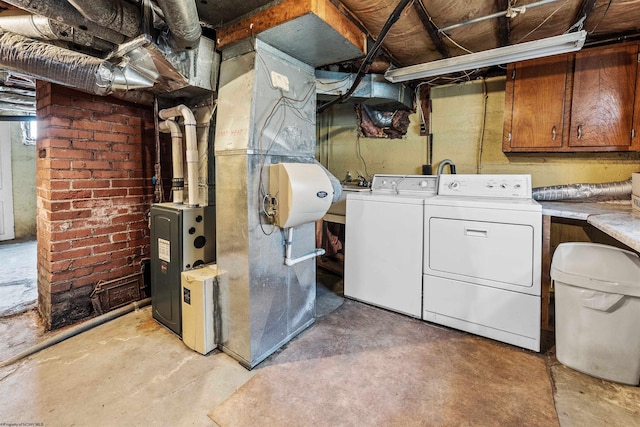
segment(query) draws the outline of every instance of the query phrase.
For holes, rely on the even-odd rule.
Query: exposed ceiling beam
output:
[[[425,29],[429,35],[439,53],[445,58],[451,57],[451,55],[448,47],[439,33],[438,29],[432,21],[430,16],[427,11],[424,5],[422,0],[416,0],[414,3],[414,7]]]
[[[501,47],[506,46],[510,44],[510,19],[506,15],[498,17],[498,36],[499,42]],[[496,6],[499,11],[506,10],[509,8],[510,4],[509,0],[496,0]]]
[[[587,19],[590,14],[593,10],[597,1],[598,0],[583,0],[581,7],[577,14],[571,27],[577,27],[578,30],[582,28],[584,23]]]

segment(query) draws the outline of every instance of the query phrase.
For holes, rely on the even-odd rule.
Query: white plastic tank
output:
[[[556,358],[564,365],[581,372],[603,379],[636,386],[640,383],[640,259],[636,253],[601,244],[576,242],[559,244],[554,254],[551,267],[551,277],[555,284],[556,338]]]
[[[276,225],[282,228],[287,228],[318,220],[324,216],[331,205],[333,196],[333,189],[330,179],[322,168],[316,164],[306,163],[278,163],[270,166],[270,176],[269,191],[271,195],[277,199]]]

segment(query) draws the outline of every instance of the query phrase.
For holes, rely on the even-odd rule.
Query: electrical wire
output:
[[[480,174],[482,169],[482,159],[484,147],[484,141],[486,126],[487,113],[488,95],[487,84],[485,79],[481,77],[482,82],[483,86],[483,117],[479,143],[478,146],[477,173]]]
[[[353,83],[347,92],[329,102],[318,107],[316,112],[321,113],[330,107],[349,98],[356,89],[364,77],[375,57],[388,33],[391,28],[399,19],[402,13],[409,4],[413,3],[414,0],[400,0],[387,20],[381,30],[373,46],[368,52],[359,68]]]
[[[602,16],[595,26],[594,27],[589,33],[590,35],[594,33],[597,28],[602,22],[607,14],[613,2],[613,0],[609,0],[609,1],[604,12]]]
[[[301,98],[295,98],[284,95],[282,88],[274,86],[269,71],[270,68],[260,52],[256,51],[256,56],[260,64],[260,72],[264,73],[272,89],[280,90],[280,96],[276,101],[269,112],[262,126],[258,136],[259,154],[258,208],[259,224],[264,235],[272,235],[276,228],[274,215],[268,214],[264,205],[265,201],[269,202],[269,195],[264,186],[263,173],[266,159],[265,158],[271,151],[275,144],[287,121],[287,112],[290,111],[297,117],[302,120],[315,125],[315,121],[310,117],[304,115],[301,111],[305,111],[305,106],[314,98],[315,92],[315,80],[307,82],[309,87]],[[269,144],[265,150],[264,143],[264,137],[277,114],[282,109],[281,119],[276,124],[276,131],[273,135]],[[271,219],[272,231],[265,230],[263,220],[263,213],[267,217]]]
[[[565,6],[569,3],[570,0],[566,0],[565,2],[561,4],[538,25],[522,37],[516,42],[516,44],[521,42],[532,34],[540,28],[549,20],[559,11]]]

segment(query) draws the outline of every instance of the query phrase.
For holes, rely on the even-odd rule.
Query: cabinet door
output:
[[[636,43],[582,51],[576,54],[569,145],[574,148],[584,147],[594,151],[630,150],[632,140],[633,110],[638,59],[638,48]]]
[[[503,145],[503,151],[551,151],[563,146],[563,125],[565,98],[566,77],[570,64],[570,55],[557,55],[555,56],[520,62],[510,65],[507,74],[505,137]]]

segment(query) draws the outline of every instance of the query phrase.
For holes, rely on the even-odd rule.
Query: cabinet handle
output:
[[[579,125],[577,129],[577,139],[581,139],[582,137],[582,125]]]
[[[554,140],[555,142],[557,134],[556,133],[556,127],[555,124],[552,128],[552,140]]]

